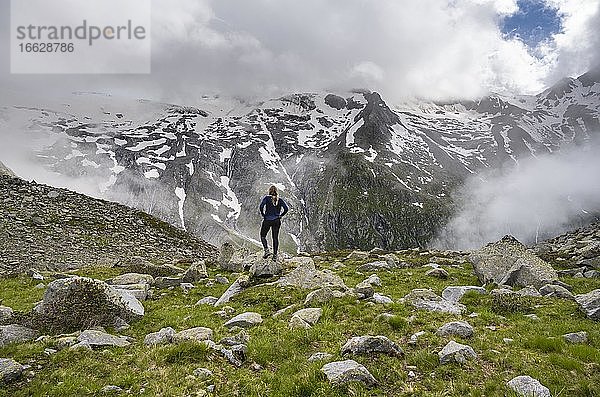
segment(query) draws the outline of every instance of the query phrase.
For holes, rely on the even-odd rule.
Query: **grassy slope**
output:
[[[227,286],[217,285],[210,287],[199,284],[186,296],[179,289],[159,291],[160,299],[145,302],[146,316],[123,333],[135,338],[137,342],[130,348],[114,348],[90,352],[63,350],[52,356],[44,355],[44,343],[30,343],[0,348],[0,357],[10,357],[32,366],[36,374],[29,383],[25,381],[0,390],[0,396],[95,396],[104,385],[117,385],[134,395],[161,396],[193,396],[208,384],[190,376],[195,368],[206,367],[214,372],[215,396],[499,396],[506,395],[505,382],[515,376],[525,374],[535,377],[550,388],[553,396],[600,396],[600,325],[585,318],[572,301],[543,299],[536,301],[535,313],[540,317],[539,321],[530,320],[521,313],[505,313],[505,317],[492,311],[492,300],[490,296],[468,295],[463,301],[469,310],[481,314],[475,318],[464,317],[477,331],[471,340],[455,340],[471,345],[479,355],[478,359],[465,365],[439,365],[437,353],[449,339],[435,335],[435,330],[445,322],[455,320],[456,316],[418,311],[397,302],[387,307],[345,298],[324,306],[324,315],[312,330],[288,330],[289,314],[276,321],[271,316],[276,310],[303,301],[307,291],[262,286],[247,290],[231,302],[237,313],[250,310],[262,313],[265,323],[250,330],[249,361],[259,363],[264,369],[255,373],[246,365],[238,370],[200,345],[186,344],[147,348],[143,344],[144,335],[169,325],[178,330],[196,326],[208,326],[215,330],[215,340],[230,334],[223,326],[224,320],[213,314],[216,309],[206,306],[193,306],[197,300],[208,295],[219,296]],[[306,360],[313,352],[322,351],[334,354],[334,359],[342,359],[338,352],[349,337],[366,334],[385,335],[401,344],[406,354],[404,359],[381,356],[352,358],[366,366],[380,383],[379,387],[369,390],[358,384],[338,388],[330,386],[319,370],[323,363],[310,363]],[[376,290],[397,300],[414,288],[430,287],[439,294],[446,285],[478,285],[466,264],[463,269],[449,268],[450,278],[442,281],[424,275],[426,268],[413,268],[379,273],[384,285]],[[27,310],[42,296],[43,290],[34,289],[35,282],[24,277],[0,280],[0,298],[3,304],[18,310]],[[348,285],[353,286],[367,276],[355,273],[357,262],[345,262],[346,266],[338,271]],[[563,333],[587,330],[590,339],[587,345],[565,344],[560,337]],[[576,294],[600,287],[600,280],[564,279],[575,287]],[[116,269],[93,269],[78,273],[104,279],[116,274]],[[421,330],[428,331],[414,347],[406,343],[411,334]],[[326,268],[344,255],[328,254],[319,265]],[[386,312],[396,315],[391,321],[376,320],[377,315]],[[408,366],[415,366],[416,379],[408,380]],[[504,343],[503,338],[515,339],[510,345]],[[402,258],[422,262],[428,258]]]

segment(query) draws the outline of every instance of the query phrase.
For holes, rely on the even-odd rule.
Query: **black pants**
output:
[[[278,250],[279,242],[278,238],[279,230],[281,226],[281,219],[275,220],[263,220],[260,233],[261,241],[263,246],[266,252],[268,250],[268,246],[266,237],[270,229],[272,229],[273,249],[273,254],[277,256]]]

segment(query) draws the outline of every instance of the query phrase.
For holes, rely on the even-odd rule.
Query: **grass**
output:
[[[194,305],[201,298],[209,295],[219,296],[228,286],[219,284],[208,287],[200,283],[186,295],[179,289],[155,291],[155,299],[144,302],[146,315],[123,333],[137,340],[131,347],[97,350],[92,352],[63,350],[49,356],[43,352],[51,343],[36,342],[1,347],[0,357],[9,357],[32,367],[35,376],[0,389],[0,396],[95,396],[105,385],[117,385],[133,395],[148,396],[195,396],[213,382],[216,396],[489,396],[510,395],[505,386],[507,381],[518,375],[529,375],[538,379],[551,390],[553,396],[600,396],[600,325],[584,317],[573,301],[539,298],[527,303],[526,310],[511,310],[516,306],[509,302],[507,310],[497,310],[493,296],[470,293],[462,299],[468,311],[462,316],[420,311],[397,301],[414,288],[430,288],[438,294],[448,285],[478,285],[469,264],[458,267],[445,266],[450,275],[446,281],[424,275],[428,268],[416,267],[378,273],[383,283],[376,291],[391,297],[396,303],[388,305],[377,305],[347,297],[323,305],[323,317],[313,328],[308,330],[290,330],[287,325],[293,310],[276,319],[271,318],[274,312],[292,304],[301,305],[308,291],[270,286],[257,286],[245,291],[230,302],[236,313],[253,310],[263,315],[264,323],[249,330],[248,361],[242,368],[234,368],[222,357],[200,345],[189,343],[148,348],[143,345],[144,335],[170,325],[177,331],[196,326],[213,328],[215,341],[233,334],[222,326],[225,320],[214,314],[215,308]],[[350,337],[368,334],[386,336],[399,343],[405,353],[403,358],[380,356],[356,356],[351,358],[366,366],[379,383],[377,387],[369,389],[359,383],[336,388],[330,385],[320,370],[322,362],[311,363],[306,359],[316,352],[330,352],[335,360],[341,360],[340,348]],[[451,339],[436,335],[436,329],[446,322],[459,319],[467,320],[475,329],[475,335],[469,339],[454,338],[457,342],[469,344],[478,354],[478,358],[465,364],[440,366],[437,352]],[[38,282],[22,277],[0,280],[0,298],[3,304],[22,311],[29,310],[42,298],[43,290],[33,288]],[[357,273],[356,267],[364,262],[344,260],[346,251],[320,254],[319,266],[330,269],[337,260],[346,265],[336,271],[350,287],[370,275]],[[105,279],[116,276],[122,269],[97,268],[80,270],[77,274]],[[574,345],[564,342],[561,334],[587,330],[589,339],[586,345]],[[597,288],[596,280],[566,279],[579,294]],[[211,381],[203,381],[193,376],[193,370],[200,367],[209,368],[215,375]],[[430,258],[413,253],[399,259],[417,264],[426,264]],[[414,346],[406,343],[416,331],[425,331]],[[534,312],[540,319],[536,321],[523,316]],[[218,272],[235,279],[221,270],[212,269],[211,276]],[[377,317],[383,313],[392,314],[390,318]],[[504,337],[514,339],[510,344],[503,342]],[[260,365],[261,370],[251,367],[251,362]],[[478,317],[467,317],[472,312],[478,313]],[[416,376],[408,377],[409,370]]]

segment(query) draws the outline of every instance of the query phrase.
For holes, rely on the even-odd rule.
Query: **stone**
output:
[[[425,335],[426,332],[424,331],[418,331],[410,336],[408,343],[412,345],[415,345],[420,337],[424,335]]]
[[[116,264],[115,266],[124,268],[134,273],[145,274],[149,274],[155,278],[160,277],[165,277],[174,276],[178,274],[183,273],[184,269],[171,264],[154,264],[139,256],[136,256],[124,259]]]
[[[260,314],[253,312],[246,312],[238,315],[226,322],[224,325],[227,328],[239,327],[246,328],[252,327],[261,324],[263,321],[262,317]]]
[[[399,259],[395,254],[390,253],[388,254],[382,255],[381,258],[382,259],[392,268],[397,268],[400,262]]]
[[[83,342],[79,342],[69,347],[69,350],[78,350],[82,349],[83,350],[87,350],[91,351],[92,349],[92,347],[87,343]]]
[[[246,331],[242,329],[240,332],[233,336],[222,338],[219,342],[219,344],[227,346],[243,345],[247,345],[249,343],[250,337],[249,335]]]
[[[209,340],[212,341],[213,337],[213,333],[212,329],[204,327],[195,327],[189,329],[183,330],[177,333],[173,337],[173,342],[178,343],[184,342],[186,341],[201,342]]]
[[[196,301],[196,305],[207,305],[214,306],[218,299],[217,297],[210,296],[200,299],[197,303]]]
[[[249,286],[249,277],[244,275],[239,277],[235,282],[231,284],[229,288],[224,292],[214,305],[215,306],[220,306],[230,301],[230,299],[242,292],[246,288]]]
[[[167,328],[163,328],[157,332],[147,334],[144,339],[144,344],[147,345],[152,346],[168,344],[172,343],[176,332],[173,328],[169,327],[165,327]]]
[[[185,295],[186,294],[191,290],[195,287],[194,286],[192,283],[182,283],[181,282],[180,287]]]
[[[329,353],[323,352],[317,352],[313,354],[308,358],[309,363],[310,362],[323,361],[327,361],[334,357],[333,356],[333,355]]]
[[[563,339],[567,342],[575,344],[582,344],[587,342],[588,340],[588,336],[587,332],[583,331],[580,331],[580,332],[564,334]]]
[[[225,358],[233,365],[237,367],[242,367],[243,363],[239,358],[239,350],[236,354],[230,349],[228,349],[219,344],[217,344],[211,340],[207,340],[203,342],[208,348],[217,352]]]
[[[154,286],[158,289],[165,289],[173,287],[177,287],[181,285],[184,281],[181,277],[156,277],[155,280]]]
[[[576,295],[575,300],[578,304],[580,309],[592,320],[600,321],[600,289],[596,289],[586,294]]]
[[[527,314],[523,316],[527,318],[528,318],[534,321],[539,321],[539,317],[535,314]]]
[[[312,290],[314,289],[326,287],[340,288],[344,290],[348,290],[343,281],[339,276],[328,270],[321,271],[316,269],[313,259],[309,257],[296,257],[286,261],[289,266],[297,265],[297,267],[289,273],[281,277],[276,283],[277,285],[284,286],[289,286]]]
[[[442,279],[447,279],[449,275],[449,273],[444,269],[440,267],[439,267],[428,270],[425,274],[425,275]]]
[[[289,326],[290,329],[308,329],[312,328],[312,326],[301,318],[296,316],[290,319]]]
[[[149,284],[131,284],[129,285],[115,285],[113,286],[117,291],[123,295],[127,294],[131,295],[140,301],[144,301],[148,298],[149,290]]]
[[[341,354],[356,354],[361,355],[384,354],[396,357],[401,357],[403,354],[403,350],[394,342],[384,336],[360,336],[356,337],[353,337],[344,344],[341,349]]]
[[[75,336],[64,336],[66,337],[61,337],[56,340],[55,343],[55,347],[59,350],[61,350],[74,345],[77,343],[77,337]]]
[[[415,308],[429,311],[456,314],[460,314],[467,309],[465,306],[459,303],[448,301],[437,295],[431,289],[414,289],[409,294],[404,297],[404,301],[414,306]]]
[[[468,338],[472,336],[474,332],[474,330],[472,326],[466,322],[462,321],[454,321],[445,324],[438,329],[436,333],[440,336],[459,336],[463,338]]]
[[[373,386],[377,384],[377,382],[367,369],[362,365],[353,360],[347,360],[343,361],[338,361],[325,364],[321,369],[321,370],[326,376],[329,382],[338,386],[346,384],[350,382],[361,382],[368,386]]]
[[[372,286],[376,286],[381,287],[382,285],[382,283],[380,277],[375,274],[371,274],[366,280],[363,281],[365,282],[372,285]]]
[[[591,270],[583,273],[583,276],[586,278],[600,278],[600,271],[596,270]]]
[[[10,324],[12,325],[0,326],[0,347],[6,346],[6,345],[14,343],[21,343],[30,341],[34,339],[38,336],[38,332],[32,329],[20,325],[14,324]]]
[[[310,306],[323,304],[335,299],[344,297],[346,293],[328,287],[324,287],[313,291],[308,294],[305,299],[304,304],[306,306]]]
[[[310,326],[312,326],[316,324],[322,315],[322,308],[306,308],[296,311],[292,316],[292,321],[296,317],[300,319],[306,323]]]
[[[130,345],[130,342],[124,337],[116,336],[97,330],[85,330],[77,337],[77,341],[88,345],[92,347],[114,346],[117,347],[125,347]]]
[[[454,303],[459,302],[464,295],[469,292],[475,292],[481,294],[486,294],[487,292],[485,288],[477,286],[447,286],[442,292],[442,298]]]
[[[114,326],[117,317],[127,321],[137,320],[144,315],[144,307],[133,295],[120,292],[102,281],[83,277],[73,277],[53,281],[47,286],[42,303],[34,309],[38,316],[44,328],[48,328],[53,331],[69,331],[88,328],[92,326]]]
[[[119,394],[123,392],[123,390],[121,387],[114,385],[106,385],[108,386],[104,386],[100,391],[100,393],[109,394]]]
[[[206,267],[205,261],[198,261],[192,263],[189,267],[184,273],[182,277],[182,280],[187,283],[193,283],[198,282],[204,279],[208,278],[208,273]]]
[[[253,262],[250,267],[249,273],[251,278],[266,278],[275,276],[281,274],[283,269],[281,260],[274,260],[270,257],[265,259],[262,258],[262,255],[258,254],[259,255]]]
[[[499,285],[505,285],[525,287],[530,285],[539,288],[545,284],[549,284],[558,279],[558,274],[548,263],[542,260],[521,243],[512,236],[505,236],[497,242],[489,244],[478,250],[471,252],[469,258],[474,266],[474,271],[482,284],[494,282]]]
[[[372,302],[379,304],[389,304],[393,303],[393,300],[389,297],[378,293],[374,293],[371,299]]]
[[[527,286],[515,292],[517,294],[522,296],[535,297],[541,297],[542,295],[535,287],[531,286]]]
[[[10,320],[13,316],[14,312],[12,308],[5,306],[0,306],[0,324],[4,324]]]
[[[229,284],[229,282],[228,278],[221,275],[217,275],[215,278],[215,281],[219,284]]]
[[[127,273],[115,277],[107,281],[108,284],[117,285],[145,284],[152,285],[154,282],[154,277],[148,274],[132,273]]]
[[[545,284],[547,285],[542,286],[539,291],[541,295],[547,297],[551,297],[565,299],[574,299],[573,294],[565,288],[559,285],[549,284]]]
[[[364,264],[357,267],[357,271],[359,272],[363,272],[384,271],[388,271],[392,269],[393,267],[389,262],[385,261],[376,261]]]
[[[518,376],[507,382],[507,386],[513,391],[520,397],[551,397],[549,389],[541,384],[539,381],[529,376]]]
[[[460,344],[452,340],[451,339],[438,354],[440,361],[442,365],[454,362],[461,364],[472,358],[476,358],[478,356],[471,347],[467,345]]]
[[[203,368],[198,368],[193,371],[193,375],[199,379],[201,381],[203,381],[208,380],[213,378],[213,373],[209,369]]]
[[[19,363],[11,359],[5,358],[0,358],[0,379],[3,383],[7,384],[15,381],[19,379],[24,371],[24,367]]]
[[[369,257],[369,253],[363,251],[355,250],[356,251],[352,251],[345,259],[358,261],[367,260]]]
[[[359,299],[367,299],[372,297],[374,293],[374,291],[373,287],[370,283],[365,280],[356,285],[356,286],[353,291],[357,295]]]

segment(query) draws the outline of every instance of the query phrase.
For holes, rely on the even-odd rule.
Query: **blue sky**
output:
[[[519,11],[518,12],[504,19],[502,26],[502,31],[509,36],[517,36],[530,47],[534,47],[542,41],[548,38],[553,34],[559,32],[561,28],[560,18],[556,10],[546,6],[543,0],[518,0]]]

